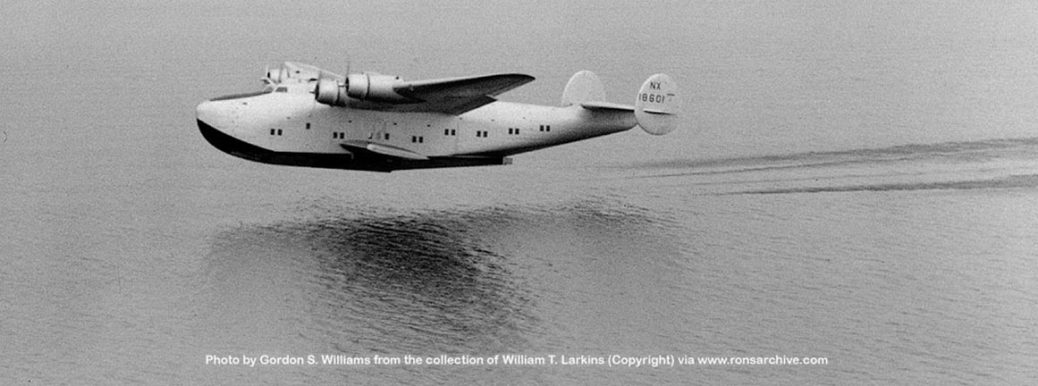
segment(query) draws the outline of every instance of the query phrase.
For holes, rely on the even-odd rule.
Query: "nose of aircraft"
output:
[[[242,142],[234,137],[236,115],[237,109],[234,103],[214,99],[200,103],[196,108],[197,125],[202,135],[210,144],[224,152],[243,157],[241,148]]]
[[[219,121],[221,115],[219,105],[215,102],[206,100],[208,101],[200,103],[196,108],[196,117],[199,122],[215,127],[219,127]]]
[[[239,112],[237,104],[230,101],[220,100],[218,98],[205,101],[199,104],[196,108],[196,117],[199,128],[205,134],[212,134],[212,132],[218,132],[230,135],[235,129],[235,122]]]
[[[204,138],[214,146],[226,152],[230,152],[234,147],[235,142],[233,140],[234,123],[236,116],[236,107],[234,103],[217,99],[213,100],[208,100],[199,104],[196,108],[196,115],[198,127]]]

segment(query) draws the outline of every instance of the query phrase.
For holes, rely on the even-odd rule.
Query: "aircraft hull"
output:
[[[197,122],[202,135],[214,147],[228,154],[251,161],[270,164],[305,167],[386,172],[397,170],[472,166],[505,165],[512,163],[509,157],[484,156],[476,157],[436,157],[425,160],[412,160],[358,151],[342,153],[322,153],[274,151],[251,144],[224,133],[199,119]]]

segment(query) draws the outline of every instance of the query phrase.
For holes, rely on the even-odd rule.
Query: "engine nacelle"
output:
[[[405,103],[414,102],[414,100],[398,94],[393,89],[404,82],[399,76],[384,75],[376,73],[363,73],[361,74],[348,74],[346,81],[346,87],[348,96],[352,98],[369,101],[397,103]]]
[[[416,99],[407,97],[397,93],[394,88],[405,83],[400,77],[375,73],[348,74],[344,83],[331,78],[320,78],[317,82],[315,92],[315,99],[322,104],[345,106],[350,98],[362,101],[378,102],[396,104],[415,103],[421,101]]]
[[[336,80],[331,78],[320,78],[317,82],[315,90],[314,89],[315,99],[320,103],[336,106],[346,106],[348,99],[345,85]]]

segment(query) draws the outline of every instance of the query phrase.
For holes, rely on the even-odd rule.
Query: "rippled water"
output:
[[[439,5],[323,5],[320,13],[279,3],[80,6],[75,3],[15,3],[0,16],[6,36],[0,73],[8,80],[0,112],[0,347],[0,378],[9,383],[513,383],[1004,383],[1026,384],[1038,370],[1038,240],[1038,153],[1034,15],[1027,2],[972,7],[968,4],[839,4],[793,1],[763,4],[720,2],[659,4],[655,10],[601,4]],[[611,100],[623,103],[647,74],[664,70],[679,80],[688,96],[686,126],[662,139],[634,131],[518,156],[512,166],[381,174],[268,166],[229,157],[208,146],[194,127],[194,105],[208,97],[252,89],[263,65],[286,59],[309,61],[341,72],[346,65],[417,78],[508,71],[530,72],[540,80],[506,95],[511,100],[554,104],[568,75],[585,67],[601,74]],[[621,368],[597,366],[414,366],[272,365],[255,367],[206,365],[206,356],[322,356],[610,356],[827,357],[829,364],[814,366],[732,365]]]

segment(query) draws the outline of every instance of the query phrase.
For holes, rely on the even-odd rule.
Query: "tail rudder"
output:
[[[677,86],[670,77],[665,74],[656,74],[651,76],[644,82],[637,95],[635,103],[635,116],[642,129],[651,135],[664,135],[674,130],[678,122],[678,109],[680,102]]]

